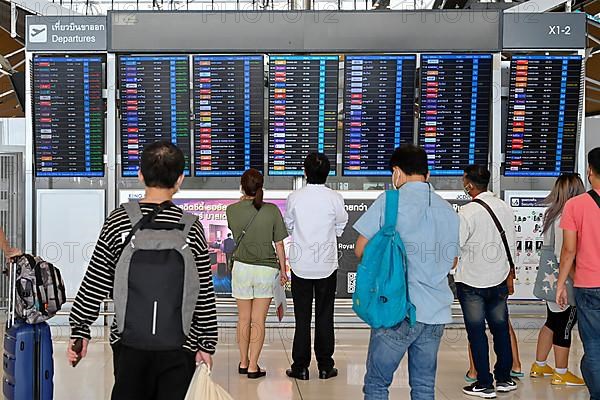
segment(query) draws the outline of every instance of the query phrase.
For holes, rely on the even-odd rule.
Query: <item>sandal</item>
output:
[[[477,382],[477,378],[471,378],[469,375],[469,371],[467,371],[467,373],[465,375],[465,382],[471,384]]]
[[[517,371],[511,370],[510,375],[513,378],[523,378],[525,374],[521,371]]]
[[[243,368],[241,367],[241,363],[239,363],[238,368],[238,372],[240,375],[244,375],[248,374],[248,368]]]
[[[258,371],[252,372],[248,372],[247,375],[249,379],[258,379],[267,375],[266,371],[261,369],[262,368],[258,367]]]

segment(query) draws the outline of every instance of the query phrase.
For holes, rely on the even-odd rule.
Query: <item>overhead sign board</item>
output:
[[[584,13],[525,13],[505,13],[503,19],[503,49],[526,50],[579,49],[584,49],[586,45],[586,31],[587,21]]]
[[[297,11],[241,12],[231,11],[209,12],[161,12],[145,11],[135,12],[113,11],[108,13],[111,32],[109,50],[115,52],[157,51],[210,52],[329,52],[333,49],[339,52],[411,51],[497,51],[501,50],[500,31],[501,15],[498,11],[476,12],[462,10],[458,12],[436,11],[411,12],[395,11],[384,12],[346,11]],[[169,26],[169,34],[164,33],[164,26]]]
[[[105,51],[107,47],[107,24],[105,16],[28,16],[26,20],[26,51],[59,51],[63,52],[74,51]]]

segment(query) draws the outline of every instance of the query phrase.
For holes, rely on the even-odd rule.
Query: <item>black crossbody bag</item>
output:
[[[588,193],[594,200],[600,209],[600,196],[596,191],[592,189]]]
[[[239,238],[237,239],[232,253],[232,257],[230,257],[228,267],[230,271],[233,269],[233,266],[235,258],[235,254],[239,247],[247,232],[247,231],[254,221],[256,217],[259,214],[260,210],[260,208],[253,216],[245,227],[242,231]]]
[[[488,204],[483,201],[479,199],[473,199],[472,202],[479,204],[485,208],[492,218],[494,223],[500,234],[508,260],[510,271],[506,281],[509,291],[510,295],[514,294],[514,279],[516,278],[516,274],[514,261],[511,253],[509,244],[506,236],[506,232],[499,220],[493,211]]]

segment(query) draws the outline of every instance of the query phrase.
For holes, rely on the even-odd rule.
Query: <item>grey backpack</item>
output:
[[[30,324],[36,324],[47,320],[55,315],[66,301],[65,286],[60,271],[52,264],[43,260],[44,259],[27,254],[15,258],[15,289],[16,293],[14,307],[15,316]]]
[[[153,222],[155,217],[173,203],[166,202],[157,207],[152,213],[143,216],[138,202],[131,202],[123,205],[133,226],[132,230],[124,242],[125,246],[116,266],[113,295],[118,332],[122,334],[122,343],[130,347],[147,350],[172,350],[181,348],[189,334],[200,287],[200,283],[194,256],[187,240],[188,236],[198,217],[184,212],[178,224]]]

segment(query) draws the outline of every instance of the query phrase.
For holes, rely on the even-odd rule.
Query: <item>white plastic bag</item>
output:
[[[275,279],[273,284],[274,294],[274,298],[273,298],[278,319],[281,322],[287,310],[287,304],[285,291],[284,287],[280,284],[280,277],[278,273]]]
[[[233,400],[233,398],[220,386],[212,381],[209,368],[206,364],[203,363],[197,367],[187,392],[185,400]]]

